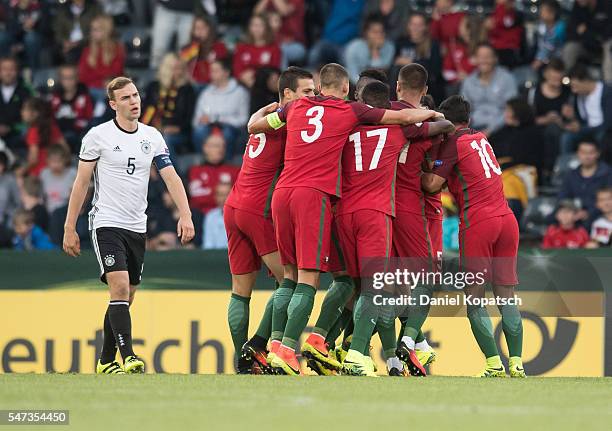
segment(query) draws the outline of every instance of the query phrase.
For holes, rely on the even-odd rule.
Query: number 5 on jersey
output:
[[[133,162],[137,159],[134,157],[129,157],[126,171],[129,175],[133,175],[134,172],[136,167],[134,163]]]

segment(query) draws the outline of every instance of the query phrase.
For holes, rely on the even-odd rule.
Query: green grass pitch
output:
[[[230,430],[377,430],[488,430],[609,430],[612,422],[612,378],[563,378],[483,379],[444,377],[412,378],[294,377],[280,376],[185,375],[125,375],[121,376],[20,374],[16,375],[0,375],[0,409],[70,409],[70,425],[51,428],[77,430]],[[0,426],[2,430],[44,429],[48,427]]]

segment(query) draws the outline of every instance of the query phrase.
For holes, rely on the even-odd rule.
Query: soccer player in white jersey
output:
[[[138,90],[130,78],[117,77],[108,84],[107,89],[110,107],[116,111],[116,118],[91,129],[82,140],[78,170],[71,194],[64,229],[63,249],[69,255],[75,257],[80,254],[80,241],[75,229],[78,214],[84,202],[92,175],[94,176],[95,190],[89,217],[89,226],[93,246],[100,266],[101,280],[109,286],[110,300],[104,319],[104,340],[101,356],[97,362],[96,373],[104,374],[144,373],[145,363],[133,353],[129,307],[133,300],[136,288],[140,281],[144,263],[147,197],[150,168],[154,162],[180,212],[177,233],[184,245],[194,237],[194,228],[186,194],[181,180],[173,167],[165,141],[159,131],[137,121],[141,113],[141,100]],[[115,360],[117,346],[123,359],[123,366]]]

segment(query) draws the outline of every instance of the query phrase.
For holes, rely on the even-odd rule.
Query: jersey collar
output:
[[[116,118],[112,118],[114,119],[112,120],[117,128],[121,131],[127,134],[135,134],[138,130],[138,125],[137,128],[133,131],[128,131],[124,129],[120,126],[116,120]]]

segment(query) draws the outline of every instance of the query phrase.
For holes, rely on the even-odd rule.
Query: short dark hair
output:
[[[322,88],[333,88],[340,89],[344,81],[349,81],[349,75],[346,69],[342,65],[335,63],[329,63],[320,68],[320,84]]]
[[[435,101],[432,95],[428,94],[425,95],[421,97],[421,105],[426,107],[431,110],[435,110],[436,104],[435,106]]]
[[[565,70],[565,64],[562,59],[556,57],[552,57],[554,58],[551,58],[546,66],[546,69],[551,69],[560,72],[564,72]]]
[[[400,86],[407,89],[420,91],[426,87],[428,79],[428,73],[426,69],[421,65],[417,63],[412,63],[404,66],[400,69],[398,77],[398,81],[400,82]]]
[[[470,103],[460,95],[455,95],[449,97],[441,103],[438,109],[440,112],[444,114],[445,118],[455,124],[467,124],[469,123],[471,108]]]
[[[612,186],[607,185],[609,186],[604,186],[598,189],[596,193],[597,195],[607,193],[612,193]]]
[[[479,49],[484,48],[490,49],[496,58],[497,56],[497,52],[493,46],[490,43],[486,42],[481,42],[476,45],[474,52],[475,54]]]
[[[535,116],[534,112],[532,108],[529,104],[524,98],[517,97],[511,99],[507,102],[507,106],[511,109],[514,115],[518,121],[520,126],[527,126],[533,124],[535,120]]]
[[[560,3],[556,0],[540,0],[540,4],[539,6],[540,8],[544,7],[548,7],[549,8],[553,11],[555,15],[555,19],[559,19],[561,12],[561,8]]]
[[[222,68],[222,69],[226,71],[231,75],[232,71],[232,63],[230,59],[224,58],[219,58],[215,60],[214,59],[213,63],[218,63]]]
[[[359,74],[359,78],[355,85],[355,98],[358,99],[360,98],[360,93],[365,86],[369,83],[373,81],[379,81],[384,83],[388,83],[388,79],[387,74],[382,70],[373,68],[369,68],[364,70]]]
[[[363,102],[375,107],[380,108],[388,108],[390,105],[390,89],[389,85],[379,81],[373,81],[367,84],[366,84],[362,91],[361,96]]]
[[[588,136],[584,136],[577,144],[577,148],[578,150],[581,145],[591,145],[595,147],[600,153],[600,149],[598,144],[596,140],[591,136],[587,135]]]
[[[283,99],[284,90],[288,88],[292,91],[296,91],[298,87],[298,81],[301,79],[313,79],[312,73],[304,69],[294,66],[290,66],[280,74],[278,85],[278,90],[280,99]]]
[[[588,68],[585,64],[579,63],[572,67],[569,72],[568,75],[570,79],[574,79],[582,81],[592,81],[594,80]]]
[[[363,33],[367,32],[372,25],[379,24],[383,26],[384,28],[385,24],[385,20],[381,13],[374,12],[367,15],[364,20],[363,29]]]

